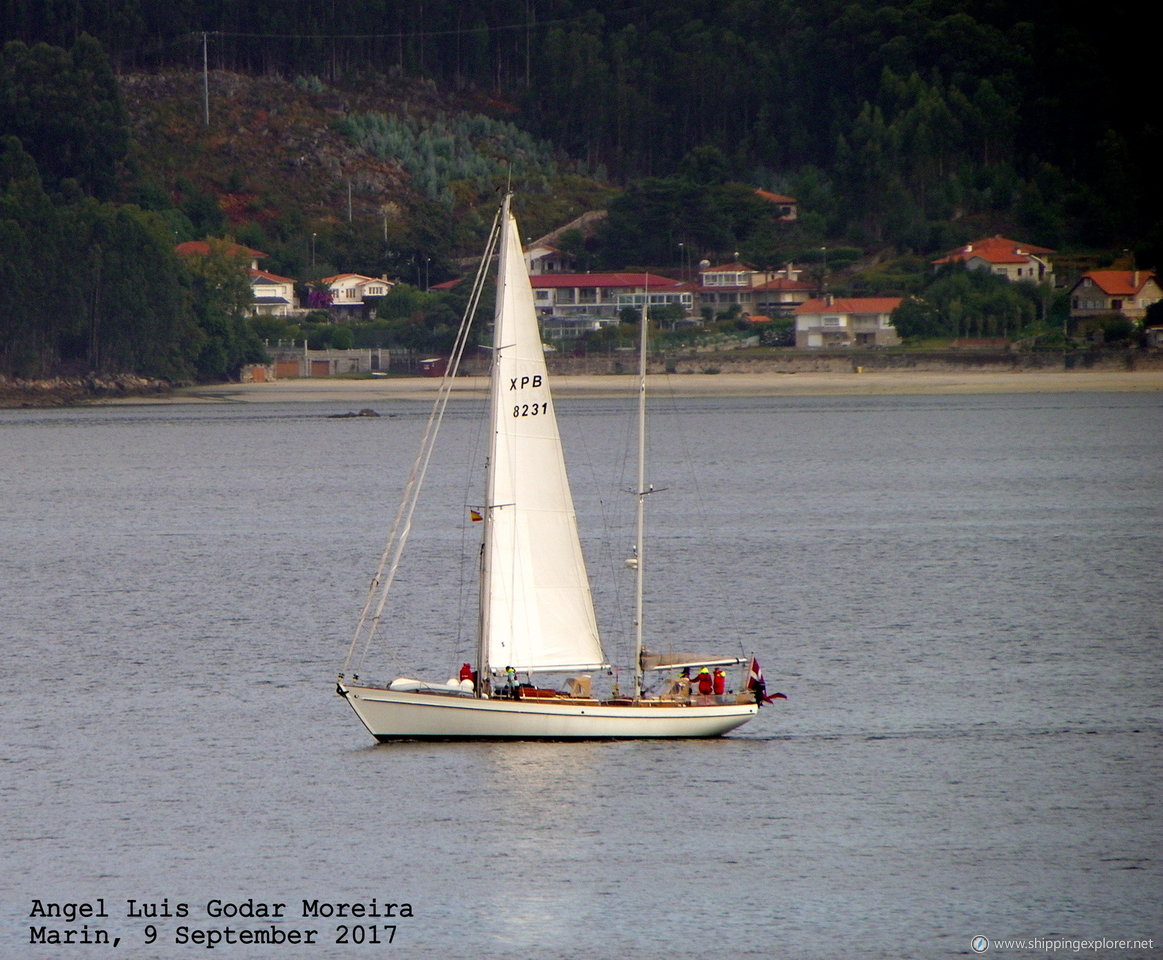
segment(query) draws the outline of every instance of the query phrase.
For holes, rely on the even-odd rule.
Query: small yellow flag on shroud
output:
[[[483,521],[483,515],[479,510],[474,508],[469,508],[470,518],[472,522],[479,522]]]

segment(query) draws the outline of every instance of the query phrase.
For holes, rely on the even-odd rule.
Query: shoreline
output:
[[[859,373],[780,373],[650,374],[647,379],[649,392],[679,397],[849,396],[1098,392],[1117,393],[1163,392],[1163,370],[1109,371],[1047,371],[1025,370],[1001,372],[935,372],[867,371]],[[169,395],[98,397],[86,405],[246,403],[300,403],[343,402],[362,405],[389,400],[413,401],[433,399],[441,381],[437,378],[346,379],[286,379],[263,383],[222,384],[175,388]],[[553,391],[558,398],[621,397],[633,394],[637,377],[629,374],[554,376]],[[488,394],[486,377],[461,377],[453,385],[452,398],[483,398]]]

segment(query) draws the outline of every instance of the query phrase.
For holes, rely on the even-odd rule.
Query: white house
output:
[[[891,313],[903,301],[900,297],[866,298],[837,298],[830,296],[809,300],[796,308],[794,312],[796,325],[795,335],[797,348],[815,348],[861,346],[887,346],[899,344],[899,338],[891,322]]]
[[[533,276],[552,273],[561,273],[573,268],[573,261],[571,257],[554,246],[544,243],[539,243],[525,249],[524,256],[528,271]]]
[[[384,277],[376,278],[350,273],[346,273],[324,278],[319,281],[330,301],[328,306],[330,310],[355,315],[363,315],[373,309],[379,298],[388,294],[395,284]]]
[[[530,277],[536,308],[544,328],[566,330],[569,326],[558,321],[583,318],[583,327],[594,329],[592,322],[617,320],[622,309],[626,307],[640,308],[648,295],[652,310],[669,305],[677,305],[685,314],[691,311],[693,299],[689,286],[669,278],[641,273],[603,273],[599,274],[543,274]]]
[[[294,280],[265,271],[251,268],[250,278],[253,294],[253,311],[254,315],[289,316],[295,308]]]

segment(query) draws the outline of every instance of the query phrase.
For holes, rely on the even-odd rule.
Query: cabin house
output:
[[[838,298],[829,296],[810,300],[795,308],[795,344],[797,348],[862,347],[897,345],[900,341],[891,321],[891,314],[902,301],[900,297],[866,298]]]
[[[1144,320],[1148,307],[1163,299],[1163,290],[1160,286],[1154,271],[1138,270],[1097,270],[1084,273],[1070,291],[1070,318],[1084,318],[1104,314],[1117,313],[1131,320]]]
[[[1053,284],[1053,270],[1049,257],[1055,250],[995,236],[974,241],[951,251],[942,257],[932,261],[935,270],[950,263],[962,263],[969,269],[981,269],[1012,281],[1023,280]]]

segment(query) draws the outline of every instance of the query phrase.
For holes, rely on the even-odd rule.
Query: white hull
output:
[[[591,739],[702,738],[722,735],[750,720],[759,709],[754,702],[704,703],[697,696],[691,704],[651,701],[645,704],[621,704],[561,699],[488,699],[435,693],[405,692],[340,683],[339,689],[372,735],[378,740],[409,739]]]

